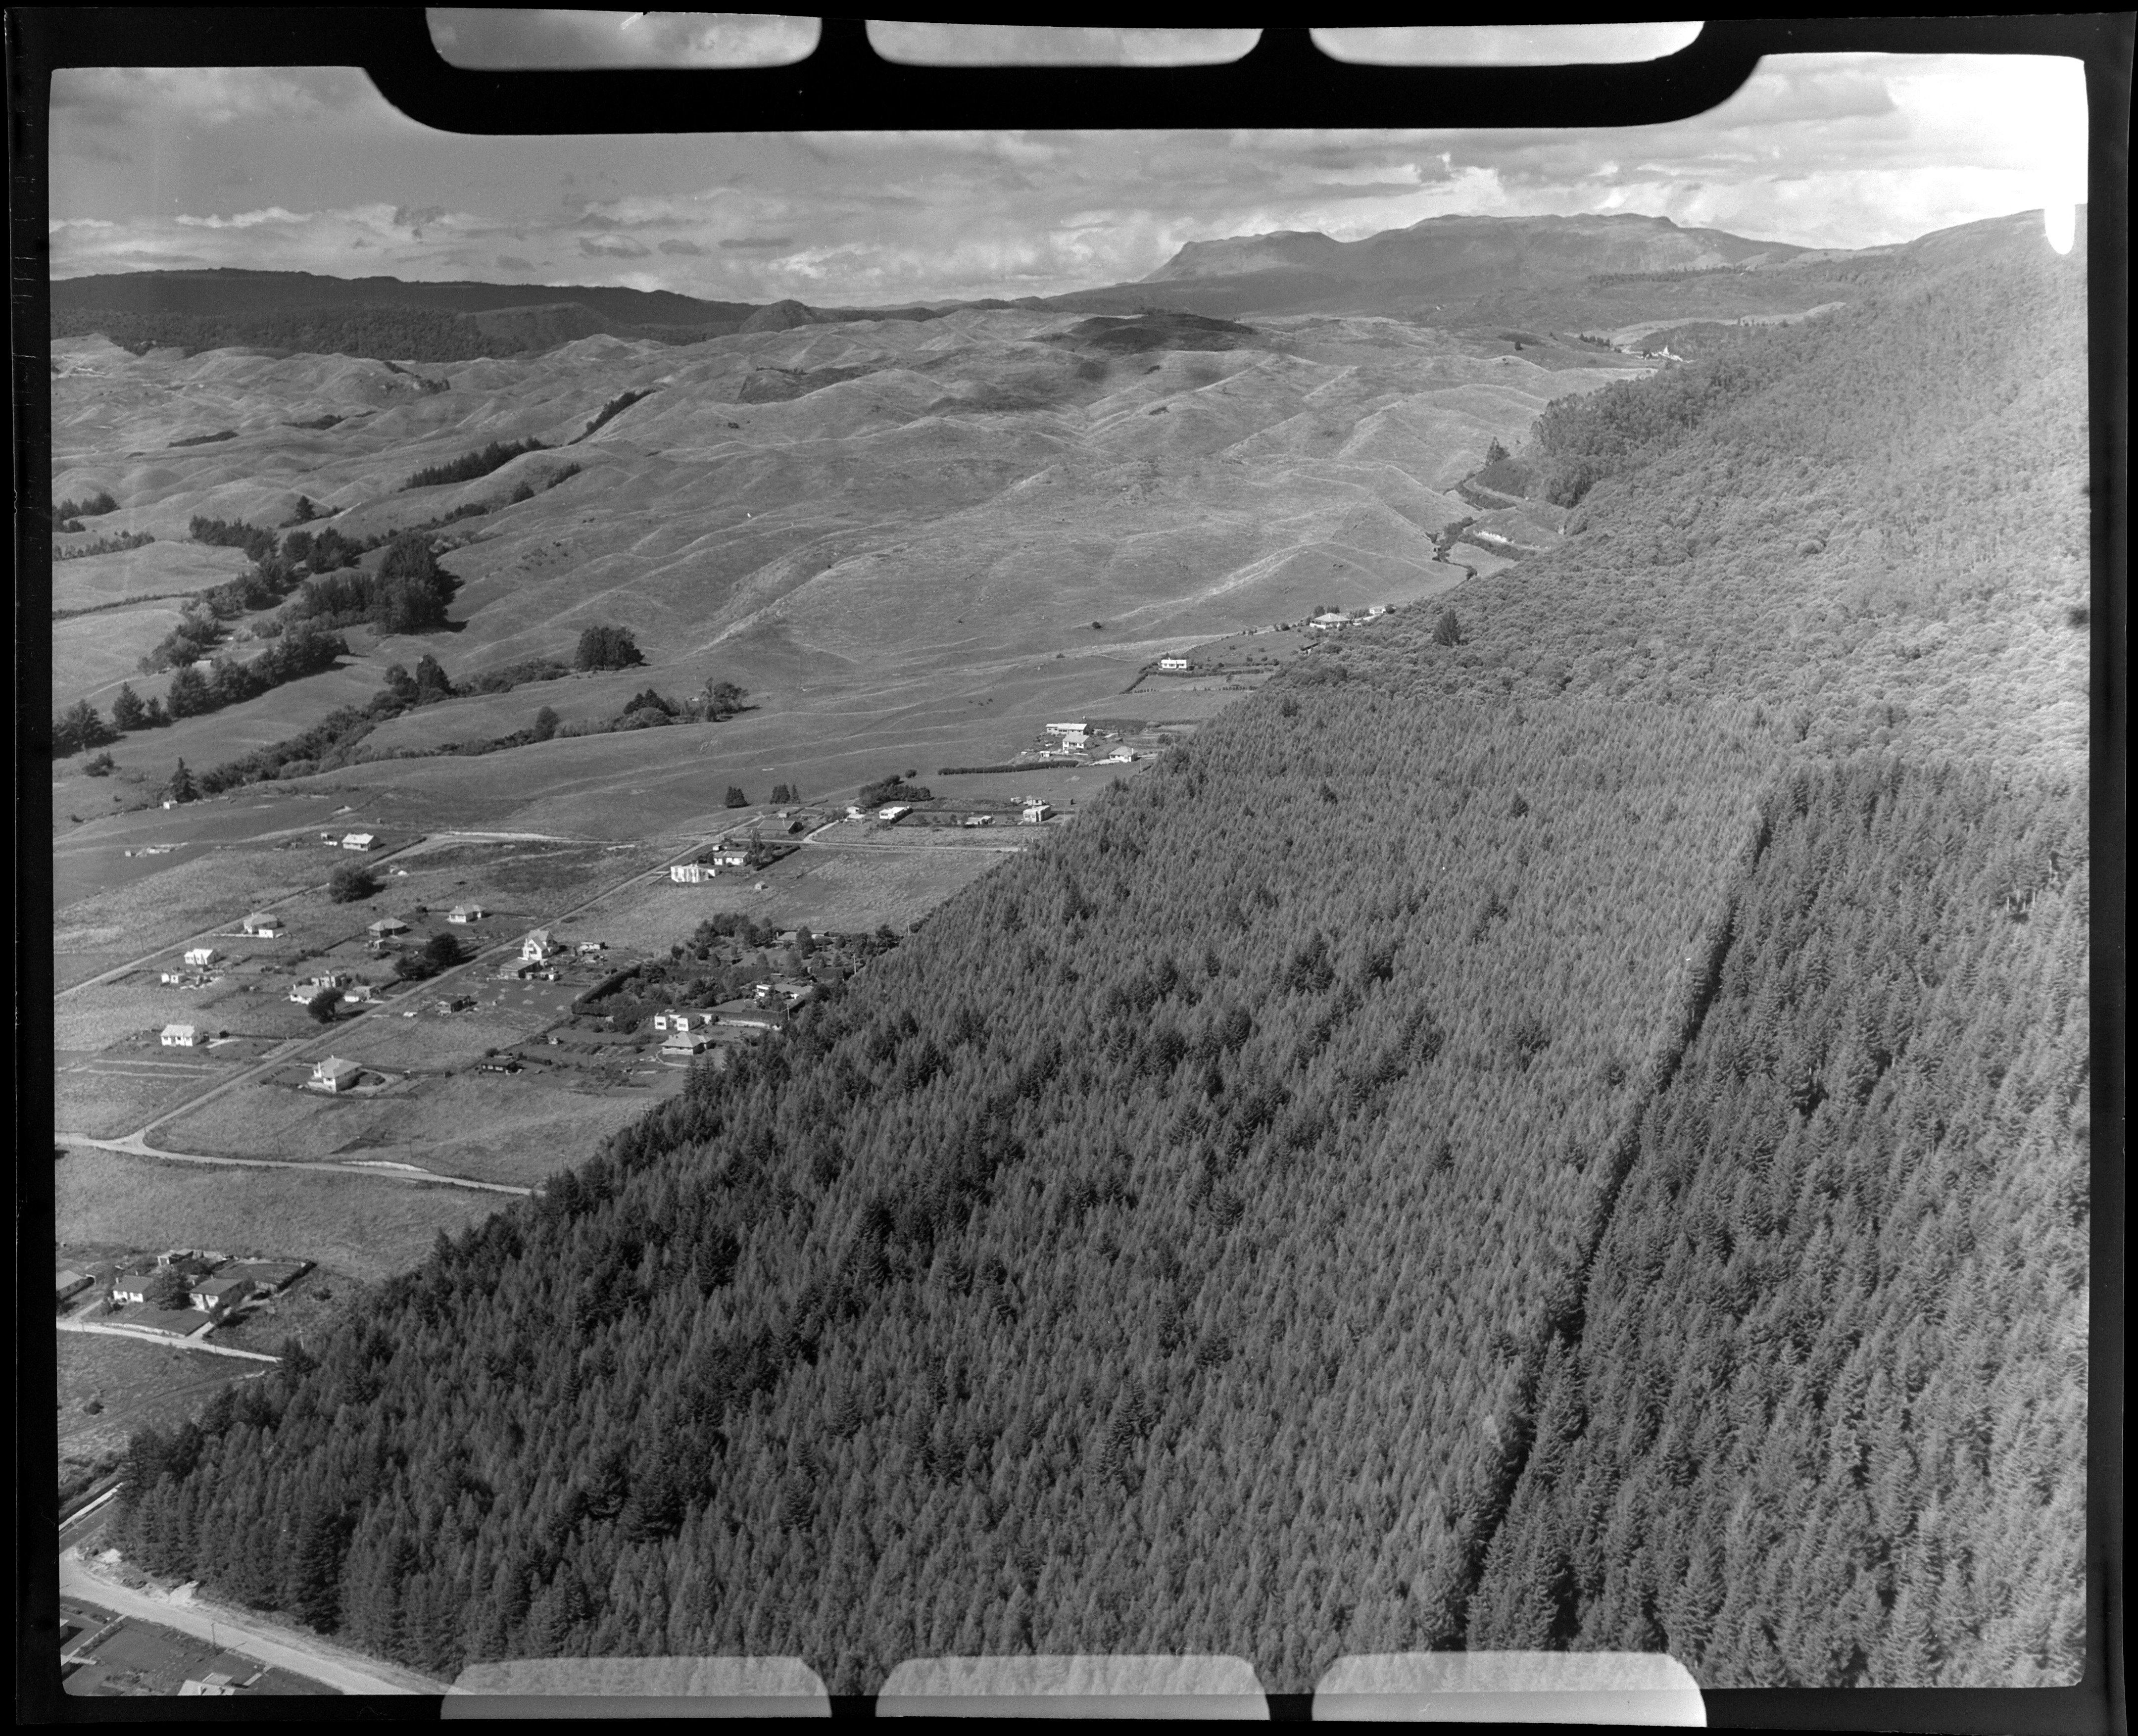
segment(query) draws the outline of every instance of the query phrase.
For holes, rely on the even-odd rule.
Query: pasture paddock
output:
[[[441,1228],[451,1234],[490,1215],[502,1197],[336,1173],[227,1168],[174,1163],[79,1146],[55,1166],[56,1234],[70,1242],[116,1242],[132,1247],[256,1247],[301,1255],[320,1265],[300,1287],[316,1285],[324,1273],[336,1271],[373,1282],[420,1263]]]
[[[384,1095],[336,1095],[269,1082],[227,1095],[166,1124],[157,1137],[171,1148],[207,1154],[344,1162],[407,1163],[442,1174],[530,1187],[569,1163],[585,1160],[601,1140],[642,1113],[651,1098],[645,1090],[575,1088],[572,1080],[532,1069],[507,1076],[466,1072],[417,1081]],[[344,1178],[334,1173],[273,1172],[298,1186],[316,1187]],[[446,1191],[381,1183],[409,1193]]]

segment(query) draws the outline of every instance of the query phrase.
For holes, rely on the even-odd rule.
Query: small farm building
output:
[[[344,836],[340,841],[340,848],[360,851],[368,851],[373,848],[376,841],[374,834],[363,832],[352,832]]]
[[[409,924],[399,919],[387,915],[369,925],[369,932],[376,936],[383,938],[409,933]]]
[[[488,911],[478,904],[470,903],[456,905],[448,915],[447,921],[457,924],[465,924],[482,919],[489,914]]]
[[[215,948],[206,947],[189,948],[183,955],[186,965],[193,968],[203,968],[213,963],[217,956]]]
[[[1022,812],[1023,823],[1030,824],[1041,823],[1051,817],[1053,812],[1048,802],[1036,800],[1026,803]]]
[[[664,1058],[696,1056],[702,1052],[711,1045],[712,1039],[705,1031],[678,1031],[670,1034],[661,1046],[661,1053]]]
[[[256,912],[248,914],[242,919],[242,929],[245,934],[271,938],[282,933],[285,926],[283,919],[272,913]]]
[[[1164,656],[1159,661],[1159,666],[1161,671],[1186,671],[1189,666],[1189,660],[1184,656]]]
[[[56,1300],[64,1301],[88,1288],[93,1280],[90,1276],[70,1269],[56,1269]]]
[[[746,846],[723,845],[714,851],[709,860],[715,867],[746,867],[749,864],[749,854]]]
[[[893,803],[879,809],[877,817],[880,820],[888,822],[894,822],[912,811],[910,804]]]
[[[162,1046],[197,1046],[201,1041],[201,1033],[196,1026],[188,1023],[171,1023],[164,1027],[161,1035]]]

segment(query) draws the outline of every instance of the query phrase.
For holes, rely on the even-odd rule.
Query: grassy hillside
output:
[[[1708,1684],[2066,1680],[2077,1657],[2081,1408],[2067,1381],[2082,1329],[2083,786],[2083,261],[2034,253],[1924,260],[1866,304],[1766,338],[1760,364],[1650,387],[1667,417],[1594,409],[1594,468],[1566,545],[1465,588],[1452,614],[1398,613],[1314,652],[1038,853],[988,876],[761,1059],[692,1086],[543,1196],[441,1247],[308,1366],[251,1387],[194,1433],[138,1440],[124,1533],[147,1561],[315,1621],[421,1668],[554,1653],[799,1653],[838,1691],[871,1691],[902,1657],[985,1651],[1218,1651],[1249,1656],[1272,1690],[1301,1691],[1340,1653],[1492,1644],[1669,1644]],[[1275,363],[1232,351],[1201,393],[1268,391]]]

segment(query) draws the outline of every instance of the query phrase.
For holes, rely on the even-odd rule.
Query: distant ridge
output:
[[[342,278],[305,272],[225,269],[95,275],[52,281],[50,292],[52,311],[96,309],[137,314],[227,317],[306,309],[399,306],[465,315],[576,303],[608,321],[639,325],[703,325],[735,329],[757,310],[754,304],[705,300],[676,293],[596,285],[406,281],[388,276]]]

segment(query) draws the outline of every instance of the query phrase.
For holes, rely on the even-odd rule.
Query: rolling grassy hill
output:
[[[1560,547],[1315,651],[1041,851],[988,876],[762,1058],[717,1074],[372,1299],[361,1323],[181,1434],[136,1439],[123,1534],[142,1558],[435,1672],[497,1656],[797,1654],[847,1693],[915,1655],[1089,1651],[1237,1653],[1276,1691],[1304,1691],[1338,1655],[1470,1645],[1666,1647],[1708,1685],[2018,1685],[2072,1680],[2082,1642],[2086,831],[2085,264],[1990,234],[1921,251],[1856,305],[1555,412],[1559,446],[1599,461]],[[1261,560],[1316,548],[1405,550],[1431,503],[1358,482],[1361,431],[1411,453],[1408,487],[1431,495],[1451,424],[1515,419],[1530,363],[1414,351],[1421,336],[1346,321],[1267,325],[1267,344],[1079,376],[998,441],[1029,470],[1015,511],[980,440],[940,473],[954,536],[905,524],[871,568],[830,528],[696,594],[730,642],[776,622],[802,656],[924,660],[903,619],[1007,649],[1025,622],[958,620],[997,581],[1042,624],[1071,583],[1081,613],[1119,558],[1130,610],[1184,546],[1251,596]],[[718,412],[668,384],[595,439],[621,491],[654,414],[741,499],[766,475],[882,512],[938,446],[925,392],[964,345],[1038,371],[1019,313],[874,333],[806,327],[707,354],[707,377],[882,361],[798,398]],[[893,455],[891,484],[812,465],[814,448]],[[674,562],[649,498],[637,537]]]
[[[342,534],[364,540],[485,505],[441,534],[442,560],[462,583],[447,633],[357,644],[357,661],[247,703],[120,744],[121,766],[215,765],[369,694],[388,665],[433,651],[457,679],[529,657],[566,656],[586,625],[627,627],[651,658],[641,682],[695,691],[714,672],[743,680],[788,737],[708,774],[811,757],[826,722],[898,711],[925,696],[994,701],[991,734],[959,742],[956,763],[989,763],[1022,746],[1076,665],[1079,706],[1118,695],[1141,663],[1185,641],[1305,616],[1322,602],[1399,602],[1435,595],[1462,575],[1435,556],[1435,534],[1468,510],[1448,492],[1496,440],[1515,445],[1549,401],[1639,372],[1627,358],[1597,354],[1481,354],[1393,321],[1309,319],[1229,329],[1182,320],[1110,322],[1001,308],[914,321],[811,323],[677,347],[593,336],[541,355],[404,367],[363,358],[232,351],[134,356],[95,339],[61,343],[55,386],[55,489],[77,496],[108,487],[120,505],[98,528],[154,534],[147,548],[67,563],[73,592],[115,597],[154,589],[196,514],[285,526],[308,498]],[[168,626],[154,605],[95,616],[100,653],[64,656],[54,698],[108,708],[121,679],[155,692],[129,666]],[[500,441],[544,445],[466,483],[404,489],[411,475]],[[452,704],[408,725],[452,740],[477,732]],[[618,782],[641,784],[662,749],[642,742]],[[173,441],[227,428],[235,438],[183,447]]]

